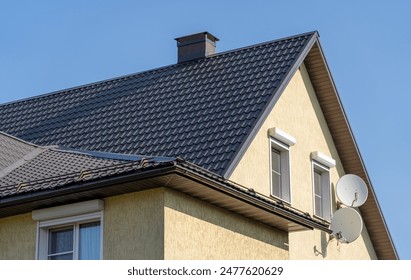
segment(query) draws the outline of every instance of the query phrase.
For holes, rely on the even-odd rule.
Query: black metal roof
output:
[[[176,159],[172,158],[134,156],[128,155],[99,153],[66,149],[61,149],[57,146],[53,147],[43,147],[34,145],[0,132],[0,159],[9,154],[15,156],[14,161],[6,167],[0,169],[0,199],[4,197],[15,196],[20,194],[29,192],[53,189],[76,183],[109,177],[137,170],[143,167],[154,166],[165,163],[171,163]],[[11,158],[10,155],[5,158]],[[7,150],[12,152],[6,153]]]
[[[218,54],[202,59],[178,64],[61,91],[23,100],[0,105],[0,130],[14,136],[39,145],[58,145],[78,149],[130,154],[143,154],[170,157],[182,157],[189,161],[218,174],[223,175],[272,100],[293,68],[301,58],[311,39],[316,36],[316,32],[312,32]]]
[[[7,168],[11,165],[36,149],[36,146],[11,136],[0,132],[0,176],[2,175],[2,171]]]
[[[219,206],[232,209],[222,202],[232,205],[234,201],[243,207],[235,209],[247,216],[252,209],[260,216],[253,218],[288,231],[295,231],[316,228],[328,231],[327,225],[298,210],[267,198],[244,187],[227,181],[218,175],[191,163],[179,158],[151,157],[105,153],[100,152],[71,150],[66,148],[37,146],[0,132],[0,159],[6,149],[11,149],[16,157],[16,161],[0,171],[0,217],[23,213],[35,209],[63,203],[69,203],[80,199],[111,196],[161,186],[167,186],[192,195],[196,197],[201,189],[201,198],[212,203],[223,203]],[[257,206],[263,210],[255,210]],[[244,203],[244,198],[249,203]]]
[[[13,151],[7,154],[7,158],[15,157],[14,162],[5,168],[0,168],[0,217],[27,212],[35,209],[87,198],[104,197],[161,186],[167,186],[198,197],[198,189],[201,188],[201,197],[212,203],[227,201],[235,201],[240,204],[241,199],[246,199],[249,203],[242,206],[245,215],[257,205],[265,209],[260,214],[261,222],[268,218],[269,224],[279,226],[282,230],[292,231],[316,228],[328,230],[325,224],[298,210],[267,198],[248,189],[225,180],[221,176],[179,158],[152,157],[74,150],[65,148],[61,149],[57,146],[47,147],[38,146],[0,132],[0,160],[6,149]],[[273,218],[272,214],[279,215]],[[129,182],[134,182],[130,187]]]

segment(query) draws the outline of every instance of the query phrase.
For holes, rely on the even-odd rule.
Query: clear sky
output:
[[[176,63],[176,44],[173,38],[203,31],[208,31],[220,39],[217,48],[219,52],[314,30],[319,30],[321,43],[355,137],[398,252],[402,259],[411,259],[411,243],[409,239],[411,228],[408,205],[411,194],[411,186],[409,178],[411,151],[411,76],[409,68],[411,64],[411,1],[272,1],[233,1],[214,0],[202,1],[125,1],[85,0],[55,1],[10,1],[0,0],[0,103],[8,102],[92,82]]]

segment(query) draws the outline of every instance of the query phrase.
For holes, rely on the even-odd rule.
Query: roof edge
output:
[[[370,190],[375,201],[376,206],[382,222],[384,226],[384,230],[386,231],[396,259],[399,259],[398,253],[390,233],[383,214],[375,192],[369,175],[362,156],[350,124],[339,94],[335,83],[333,78],[322,48],[319,40],[317,40],[317,44],[323,61],[330,80],[331,85],[337,99],[341,112],[346,124],[356,152],[362,169],[364,173]]]
[[[303,62],[306,57],[314,44],[318,39],[319,35],[317,31],[301,34],[300,36],[302,36],[310,34],[312,37],[308,41],[298,57],[284,78],[280,85],[273,94],[272,98],[267,105],[258,118],[253,128],[247,137],[241,145],[237,153],[231,162],[223,173],[224,178],[229,178],[232,174],[235,168],[238,164],[253,140],[266,119],[290,81],[297,70]],[[292,38],[297,36],[287,37]]]
[[[12,138],[12,139],[25,144],[28,145],[33,146],[31,147],[37,148],[42,147],[38,145],[24,140],[20,138],[14,136],[2,131],[0,131],[0,135],[1,134],[7,137]],[[2,105],[1,103],[0,106]]]
[[[221,55],[224,55],[236,52],[239,52],[246,49],[258,47],[282,41],[290,40],[291,39],[309,35],[314,35],[318,37],[319,37],[319,35],[318,31],[314,30],[315,31],[311,31],[295,35],[293,35],[276,39],[263,42],[233,49],[214,54],[215,55],[210,55],[209,58],[214,57]]]
[[[42,98],[46,97],[51,95],[64,93],[69,91],[73,91],[90,87],[106,83],[114,82],[132,77],[137,75],[141,75],[146,73],[158,71],[171,67],[176,67],[182,64],[193,62],[194,61],[188,61],[180,64],[176,63],[167,65],[156,68],[145,70],[140,71],[128,74],[118,76],[113,78],[103,79],[98,81],[87,83],[81,85],[69,87],[64,89],[48,92],[41,94],[24,98],[3,103],[0,104],[0,107],[16,103],[28,101],[33,99]],[[311,31],[300,34],[289,36],[282,38],[273,40],[251,45],[238,48],[214,54],[209,56],[201,59],[211,59],[217,56],[224,55],[244,50],[250,48],[258,47],[263,45],[277,42],[311,34],[316,34],[319,36],[317,31]]]
[[[178,176],[207,187],[223,195],[247,204],[251,206],[276,216],[280,219],[284,219],[298,226],[298,230],[307,230],[318,229],[326,232],[330,231],[327,225],[319,221],[297,209],[283,205],[265,198],[262,195],[251,192],[245,187],[240,186],[223,179],[220,175],[214,173],[178,158],[168,164],[149,167],[147,169],[143,168],[142,172],[136,171],[113,175],[108,178],[100,178],[88,181],[81,181],[74,184],[70,184],[66,187],[40,191],[23,193],[17,196],[7,197],[0,199],[0,209],[4,217],[24,213],[41,208],[71,203],[93,197],[97,194],[101,197],[107,197],[147,189],[147,186],[135,184],[125,187],[117,188],[118,184],[124,184],[144,180],[149,180],[157,178],[156,182],[163,182],[164,185],[159,184],[153,185],[149,188],[164,187],[168,187],[180,191],[181,185],[180,179],[172,183],[171,178],[163,177],[169,175]],[[188,189],[192,190],[192,184],[188,184]],[[217,203],[216,205],[225,208],[224,206]],[[233,208],[231,211],[237,212]],[[289,231],[296,230],[295,228]]]
[[[23,157],[16,161],[12,164],[1,170],[0,171],[0,179],[6,176],[29,161],[33,159],[48,149],[38,147],[33,150],[25,155]]]
[[[153,160],[157,162],[171,161],[176,159],[173,157],[168,157],[141,155],[130,154],[118,153],[107,152],[91,150],[74,149],[66,147],[56,146],[56,150],[63,152],[89,156],[98,158],[109,159],[119,160],[126,161],[134,161],[149,160]]]
[[[213,173],[200,167],[197,171],[198,166],[195,165],[188,162],[182,162],[178,160],[176,166],[178,172],[180,168],[184,176],[191,178],[192,180],[196,180],[208,185],[213,188],[215,188],[226,195],[231,196],[244,201],[265,210],[273,211],[277,215],[299,224],[308,229],[318,229],[328,233],[331,233],[327,223],[317,220],[298,209],[291,207],[271,199],[259,193],[257,193],[253,190],[225,179],[219,175]]]

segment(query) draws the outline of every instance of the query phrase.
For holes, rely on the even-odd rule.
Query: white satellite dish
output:
[[[336,187],[336,191],[338,199],[345,205],[351,207],[358,207],[364,204],[368,196],[368,189],[365,183],[358,175],[348,174],[341,177],[337,183]]]
[[[361,217],[359,213],[355,209],[351,208],[341,208],[335,212],[331,220],[331,226],[332,234],[339,242],[344,243],[350,243],[356,240],[360,235],[362,231],[363,226],[363,222]]]

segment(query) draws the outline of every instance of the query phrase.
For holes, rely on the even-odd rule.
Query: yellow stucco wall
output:
[[[0,219],[0,259],[5,260],[31,260],[35,259],[36,243],[36,222],[33,221],[31,217],[31,213],[29,213]]]
[[[122,195],[111,197],[105,199],[104,218],[104,222],[103,253],[104,259],[164,259],[164,235],[164,188],[149,190]]]
[[[110,197],[104,199],[103,222],[103,259],[196,259],[288,259],[288,234],[205,202],[173,190],[165,188],[154,189]],[[36,224],[30,213],[0,219],[0,259],[34,259],[36,247]]]
[[[339,157],[309,78],[306,68],[303,64],[293,77],[254,139],[229,179],[232,180],[266,195],[270,196],[270,165],[269,158],[270,146],[267,132],[269,128],[276,127],[296,138],[297,142],[294,146],[290,147],[291,183],[291,205],[305,212],[313,213],[312,163],[310,157],[311,152],[320,151],[336,160],[337,166],[330,169],[332,189],[334,189],[339,178],[345,174]],[[366,229],[364,229],[361,237],[351,244],[339,244],[334,240],[328,243],[329,235],[316,230],[289,234],[290,252],[290,259],[313,259],[317,258],[338,259],[365,259],[376,258]],[[335,211],[336,204],[335,191],[333,191],[333,206]]]
[[[165,251],[165,259],[288,259],[288,238],[287,233],[280,231],[243,217],[218,207],[172,190],[166,189],[165,196],[165,233],[164,237]]]

